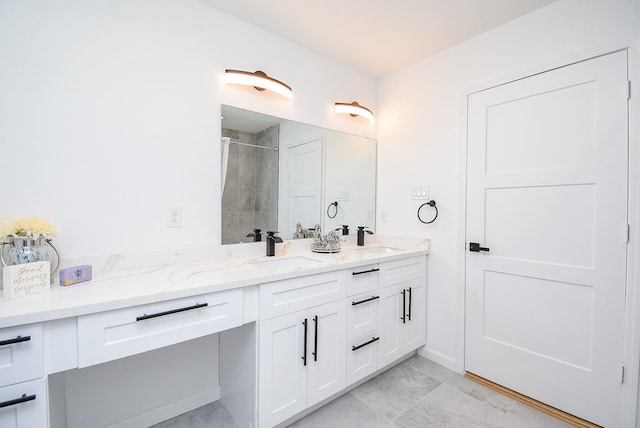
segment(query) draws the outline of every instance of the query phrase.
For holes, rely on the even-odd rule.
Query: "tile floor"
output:
[[[559,428],[572,426],[528,407],[489,389],[420,356],[416,355],[345,394],[291,425],[290,428],[323,428],[327,427],[352,428],[418,428]],[[154,428],[237,428],[224,406],[218,401],[154,426]]]

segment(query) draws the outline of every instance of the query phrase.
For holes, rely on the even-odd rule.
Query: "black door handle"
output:
[[[317,314],[314,318],[314,329],[315,327],[314,336],[314,351],[312,354],[314,358],[314,361],[317,361],[318,351],[318,318]]]
[[[403,303],[403,314],[401,318],[400,318],[405,325],[406,321],[406,293],[404,288],[400,293],[402,294]]]
[[[488,251],[486,252],[490,251],[490,248],[486,247],[481,247],[479,243],[471,242],[469,244],[469,251],[473,252]]]
[[[304,363],[303,364],[305,367],[307,364],[307,318],[305,318],[305,319],[302,324],[303,324],[304,328],[304,347],[302,359]]]

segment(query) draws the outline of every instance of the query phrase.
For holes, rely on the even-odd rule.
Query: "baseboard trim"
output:
[[[109,428],[142,428],[150,426],[190,411],[207,404],[220,399],[220,387],[218,386],[201,392],[161,407],[149,411],[109,426]]]
[[[554,417],[579,428],[602,428],[602,427],[553,407],[512,390],[469,372],[465,372],[464,376],[469,379],[489,388],[530,407]]]

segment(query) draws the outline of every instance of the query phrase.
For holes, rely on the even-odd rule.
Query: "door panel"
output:
[[[401,294],[402,286],[390,286],[379,290],[380,297],[379,302],[380,315],[379,320],[380,335],[381,339],[378,346],[379,354],[378,360],[379,369],[394,361],[401,356],[401,325],[402,307],[403,303]]]
[[[498,257],[506,257],[534,262],[540,262],[588,267],[594,267],[595,247],[595,237],[592,232],[595,228],[596,188],[593,184],[525,187],[491,188],[485,189],[485,243],[491,242],[491,255]]]
[[[300,222],[305,227],[311,227],[321,223],[322,171],[322,153],[323,141],[319,139],[286,149],[285,171],[286,189],[285,193],[288,199],[286,214],[286,233],[293,233],[296,228],[296,223]]]
[[[314,339],[314,343],[309,343],[309,389],[308,406],[312,405],[342,390],[346,385],[346,349],[345,306],[343,300],[314,308],[309,310],[310,326],[315,330],[308,336]],[[314,320],[317,315],[317,328]],[[317,348],[315,345],[317,340]]]
[[[259,404],[260,414],[260,420],[272,426],[292,416],[306,408],[307,400],[307,372],[301,359],[304,349],[304,328],[303,324],[306,314],[306,310],[266,320],[260,323],[259,373],[261,373],[261,380],[259,386],[261,400]]]
[[[417,285],[418,282],[424,281],[424,279],[408,282],[405,286],[407,313],[407,322],[403,326],[402,332],[403,336],[402,343],[405,348],[400,352],[405,353],[412,349],[416,349],[424,345],[425,335],[425,328],[423,296],[423,288]],[[409,287],[411,290],[409,293]]]
[[[622,233],[627,222],[627,52],[618,52],[526,78],[470,95],[468,100],[467,185],[467,242],[477,242],[491,251],[466,254],[466,304],[465,369],[469,371],[565,411],[604,426],[618,426],[621,395],[620,378],[623,342],[626,257],[626,240]]]

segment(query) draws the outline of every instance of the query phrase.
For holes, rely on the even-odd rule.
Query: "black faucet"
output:
[[[374,234],[373,233],[373,232],[369,230],[365,230],[365,226],[358,226],[357,237],[357,245],[360,246],[364,246],[364,234],[366,233],[370,235]]]
[[[253,237],[253,242],[259,242],[262,240],[261,229],[254,229],[254,231],[253,232],[248,234],[247,237]]]
[[[266,256],[274,256],[275,254],[275,243],[282,243],[283,241],[281,237],[275,236],[274,235],[279,232],[275,231],[267,231],[266,244]]]
[[[342,227],[340,228],[336,228],[335,231],[339,231],[342,230],[342,235],[349,235],[349,226],[347,225],[342,225]]]

